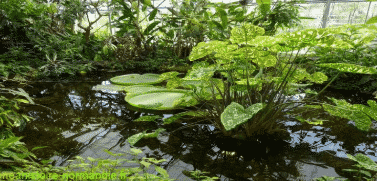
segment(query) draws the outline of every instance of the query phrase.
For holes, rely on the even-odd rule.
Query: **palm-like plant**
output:
[[[53,59],[49,59],[51,58],[46,54],[47,62],[49,62],[38,69],[44,73],[44,74],[49,75],[58,75],[62,73],[63,73],[66,68],[65,66],[67,63],[66,61],[62,60],[57,60],[57,55],[54,51]]]

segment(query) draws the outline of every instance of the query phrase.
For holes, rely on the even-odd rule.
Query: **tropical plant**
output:
[[[91,2],[93,1],[88,2],[85,0],[84,2],[78,1],[76,1],[82,3],[82,6],[86,7],[90,7],[90,6],[94,7],[95,10],[98,16],[94,21],[90,21],[88,15],[88,14],[90,11],[91,10],[87,9],[79,14],[79,22],[78,27],[84,31],[85,42],[88,44],[90,39],[91,31],[93,28],[92,26],[99,20],[100,20],[102,16],[107,16],[107,13],[100,13],[99,8],[100,7],[104,5],[104,3],[106,3],[109,1],[107,0],[100,0],[96,2]],[[88,26],[84,27],[82,23],[82,21],[85,15],[87,16]]]
[[[4,54],[0,55],[0,74],[6,77],[10,74],[19,74],[23,75],[28,71],[32,69],[30,65],[31,64],[39,62],[37,61],[31,57],[29,53],[25,52],[21,47],[12,47],[9,52]]]
[[[52,176],[61,180],[69,180],[70,176],[70,173],[80,173],[75,179],[82,180],[96,180],[93,176],[98,179],[98,173],[109,173],[109,175],[104,176],[100,175],[101,179],[122,180],[140,180],[138,179],[147,180],[162,180],[166,181],[175,179],[169,179],[169,175],[168,175],[166,170],[156,165],[167,160],[157,160],[153,158],[142,158],[142,160],[137,159],[138,154],[142,153],[142,151],[138,149],[131,148],[130,152],[128,152],[134,156],[133,160],[121,159],[112,160],[97,158],[99,159],[95,159],[90,157],[86,158],[90,161],[90,164],[86,163],[82,157],[78,156],[75,157],[75,160],[69,160],[69,162],[80,162],[76,164],[71,164],[65,167],[54,167],[48,164],[52,160],[43,160],[42,165],[30,162],[26,162],[21,168],[15,168],[14,172],[5,172],[4,174],[10,175],[16,172],[20,174],[33,173],[37,172],[39,173],[43,173],[47,176],[51,177]],[[115,168],[124,163],[135,163],[140,165],[139,169],[136,167],[130,168]],[[154,168],[159,175],[151,174],[146,172],[152,164],[154,164]],[[116,157],[125,156],[128,154],[124,153],[115,154],[105,149],[104,151],[110,155]],[[141,170],[144,173],[140,174]]]
[[[347,157],[359,163],[354,166],[359,168],[357,169],[342,169],[345,171],[353,172],[357,172],[358,174],[357,176],[353,176],[361,180],[362,175],[363,175],[367,176],[362,178],[366,179],[370,181],[373,180],[377,178],[377,175],[372,176],[370,173],[371,172],[365,171],[366,170],[368,170],[376,172],[377,170],[377,164],[367,156],[362,154],[359,154],[355,155],[355,157],[349,154],[347,154]],[[364,169],[366,169],[365,170],[361,170]]]
[[[1,109],[0,119],[1,127],[7,128],[11,128],[15,126],[17,127],[21,126],[23,128],[26,123],[27,120],[28,122],[31,118],[23,114],[20,114],[16,111],[19,110],[19,103],[29,103],[34,104],[34,102],[24,90],[18,87],[18,91],[6,88],[1,88],[2,94],[11,94],[16,95],[17,97],[13,99],[9,99],[3,96],[3,95],[0,97],[1,101],[1,105],[0,109]],[[18,96],[21,96],[26,98],[27,100],[23,99],[19,99]],[[0,84],[1,87],[5,87],[4,86]]]
[[[332,46],[335,38],[325,29],[311,29],[280,35],[276,37],[264,36],[264,29],[250,24],[244,24],[240,27],[233,28],[230,41],[221,41],[201,42],[194,48],[189,58],[193,60],[205,58],[214,61],[211,65],[206,61],[196,63],[183,79],[177,78],[177,73],[170,72],[160,75],[161,79],[168,79],[167,88],[172,89],[185,85],[194,91],[187,96],[194,96],[198,101],[180,99],[176,100],[173,107],[179,106],[193,106],[199,102],[204,103],[204,107],[199,108],[201,113],[194,113],[195,116],[207,117],[225,136],[232,136],[244,139],[254,139],[258,136],[265,135],[272,135],[279,136],[284,139],[288,139],[289,134],[284,130],[280,128],[281,116],[288,114],[303,104],[314,104],[312,108],[318,108],[314,105],[323,105],[328,112],[336,116],[344,115],[343,106],[336,110],[341,111],[338,115],[331,104],[312,102],[335,78],[331,80],[319,94],[308,89],[304,91],[309,94],[308,100],[294,101],[289,101],[289,95],[296,94],[298,89],[308,86],[311,82],[320,83],[327,81],[327,76],[320,72],[314,72],[310,73],[306,71],[305,65],[290,59],[276,59],[274,55],[285,49],[292,50],[316,46]],[[161,90],[147,90],[142,93],[138,92],[126,97],[127,102],[143,99],[142,103],[136,103],[137,107],[142,104],[145,108],[158,110],[164,103],[163,97],[151,96]],[[367,74],[373,74],[377,72],[374,68],[342,63],[334,64],[329,63],[325,64],[314,64],[315,66],[332,68],[342,72],[349,72]],[[360,107],[364,113],[351,114],[347,118],[359,121],[356,125],[358,129],[367,131],[371,121],[364,116],[373,116],[374,108]],[[132,144],[151,133],[141,133],[131,137]],[[321,120],[304,120],[296,115],[297,120],[311,124],[322,124]],[[215,72],[219,70],[222,79],[218,80],[212,78]],[[169,122],[182,116],[177,114],[177,118],[169,118]],[[187,84],[187,81],[199,82],[194,84]],[[145,96],[141,98],[129,99],[136,96]],[[207,110],[203,115],[202,108]],[[305,111],[313,110],[309,108]],[[190,114],[190,111],[185,113]]]
[[[328,28],[328,30],[341,40],[337,47],[329,48],[331,47],[325,48],[319,48],[315,49],[316,54],[320,57],[318,61],[325,63],[336,63],[340,62],[357,64],[367,66],[374,66],[377,62],[369,61],[360,61],[364,54],[366,54],[369,48],[365,45],[369,43],[376,38],[377,27],[372,25],[350,25],[346,24],[338,27]],[[333,56],[333,60],[332,58],[329,54]]]
[[[315,59],[311,59],[302,57],[296,59],[296,62],[304,62],[313,69],[324,72],[328,76],[332,78],[336,76],[339,71],[334,69],[324,68],[313,65],[319,63],[345,63],[372,67],[377,63],[375,48],[369,48],[366,44],[370,43],[376,36],[376,27],[372,25],[342,25],[344,26],[325,28],[336,37],[337,46],[331,47],[320,47],[318,46],[314,48],[314,52],[317,57]],[[333,86],[344,89],[357,89],[363,92],[373,92],[375,89],[372,81],[372,85],[368,85],[370,80],[377,75],[358,75],[347,73],[349,74],[342,74],[342,79],[338,77],[335,81]],[[342,80],[348,75],[351,75],[347,82]]]
[[[369,171],[377,172],[377,164],[371,159],[367,156],[362,154],[358,154],[354,156],[347,154],[347,157],[354,161],[355,161],[359,164],[353,165],[358,168],[356,169],[343,169],[343,171],[352,172],[358,173],[357,174],[357,175],[353,177],[360,181],[364,179],[368,181],[372,181],[376,179],[377,179],[377,174],[373,176]],[[315,179],[318,181],[329,181],[337,179],[340,179],[339,177],[334,177],[322,176],[322,177]],[[349,179],[342,179],[347,181]]]
[[[216,118],[214,124],[227,135],[236,135],[231,130],[236,128],[237,133],[241,127],[246,137],[252,137],[255,133],[264,134],[273,134],[273,132],[284,132],[284,130],[280,130],[276,120],[288,109],[294,108],[293,103],[286,103],[287,99],[284,94],[290,94],[292,90],[297,89],[297,84],[305,79],[310,82],[322,83],[328,79],[323,73],[316,72],[311,75],[303,68],[286,60],[276,60],[273,53],[279,51],[280,43],[285,39],[264,36],[264,29],[249,24],[245,24],[240,27],[233,28],[230,40],[232,44],[220,41],[212,41],[208,43],[200,43],[194,49],[189,58],[192,61],[215,53],[215,60],[212,59],[215,64],[211,65],[204,63],[196,69],[195,68],[186,76],[194,79],[211,80],[209,79],[217,69],[221,72],[221,76],[225,76],[224,88],[221,90],[216,86],[216,90],[220,92],[222,99],[221,103],[215,99],[213,108],[207,107],[212,110],[212,115]],[[293,43],[286,46],[293,48],[305,47],[305,44],[298,45]],[[317,41],[323,40],[326,36],[320,36]],[[201,95],[201,97],[209,97],[208,92],[207,95]],[[233,118],[237,115],[236,119]]]
[[[0,105],[1,103],[0,112],[0,159],[3,160],[9,158],[13,159],[8,161],[11,163],[20,162],[25,162],[24,158],[29,158],[33,161],[31,157],[36,158],[34,154],[28,151],[28,150],[24,145],[24,143],[19,141],[23,137],[17,137],[12,133],[11,129],[15,127],[19,127],[20,131],[24,129],[27,122],[34,118],[32,118],[24,114],[19,114],[19,104],[22,103],[30,104],[34,104],[33,100],[29,96],[22,88],[18,88],[18,91],[12,89],[4,88],[0,88],[2,94],[3,94],[0,98]],[[16,96],[10,99],[5,97],[6,94],[11,94]],[[32,150],[38,149],[43,147],[37,147]],[[23,99],[19,98],[21,96],[27,99]],[[1,83],[0,87],[4,87]]]
[[[114,10],[118,10],[113,13],[113,16],[118,16],[117,11],[121,11],[123,15],[115,21],[115,26],[120,29],[117,33],[117,37],[122,37],[131,35],[134,40],[136,45],[138,49],[142,49],[149,50],[150,44],[154,38],[154,33],[159,29],[158,24],[159,26],[160,21],[155,21],[149,24],[145,27],[142,26],[142,22],[146,20],[149,22],[153,21],[158,11],[158,9],[152,5],[150,0],[136,1],[128,1],[131,5],[131,7],[122,0],[116,0],[112,1],[111,5],[114,5]],[[151,12],[142,19],[142,13],[146,14],[148,6],[154,10]],[[141,46],[144,45],[144,47]]]
[[[83,42],[86,40],[80,34],[74,35],[65,34],[60,36],[41,31],[39,32],[31,32],[27,34],[34,37],[33,39],[34,47],[44,54],[47,54],[51,52],[56,52],[58,56],[57,59],[65,60],[72,63],[76,63],[90,59],[89,55],[84,54],[83,50],[86,48]]]
[[[57,60],[57,54],[54,52],[53,58],[51,60],[50,57],[46,54],[47,61],[48,60],[47,64],[46,64],[39,68],[40,71],[42,71],[42,74],[49,76],[51,75],[55,76],[64,73],[66,68],[67,62],[63,60]]]
[[[299,6],[295,5],[296,3],[305,2],[301,0],[297,0],[299,1],[281,2],[276,2],[274,7],[270,11],[270,7],[268,3],[263,4],[267,2],[259,1],[258,4],[259,4],[258,9],[260,13],[253,21],[253,25],[258,25],[262,27],[266,30],[266,35],[275,35],[277,29],[280,28],[290,28],[299,25],[301,19],[314,19],[316,18],[307,17],[303,17],[299,16]]]

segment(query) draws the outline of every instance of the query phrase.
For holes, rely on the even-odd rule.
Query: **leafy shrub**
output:
[[[35,155],[29,152],[22,142],[18,141],[23,137],[17,137],[11,132],[11,128],[16,127],[20,127],[22,130],[25,126],[27,121],[29,121],[33,118],[27,116],[23,114],[18,113],[20,103],[29,103],[34,104],[33,100],[29,96],[24,90],[20,88],[16,91],[11,89],[1,88],[1,89],[2,93],[6,93],[16,95],[16,97],[9,99],[4,96],[0,96],[0,141],[0,158],[11,158],[16,161],[24,162],[24,158],[31,156],[35,158]],[[20,99],[19,96],[25,97],[27,99]],[[3,86],[0,84],[1,87]]]
[[[9,52],[10,53],[1,54],[0,57],[0,75],[2,75],[6,77],[10,74],[18,74],[25,75],[26,71],[32,70],[30,66],[31,62],[29,53],[25,52],[24,52],[22,47],[12,47]]]
[[[15,168],[14,172],[21,173],[32,173],[36,172],[40,173],[44,173],[45,175],[54,174],[60,175],[73,173],[75,174],[79,173],[83,175],[77,177],[77,180],[97,180],[90,178],[90,174],[105,173],[113,174],[117,176],[118,180],[162,180],[167,181],[175,179],[169,179],[169,176],[166,170],[156,165],[165,161],[165,159],[159,160],[152,158],[142,158],[142,160],[139,160],[135,157],[139,154],[143,152],[138,149],[131,148],[130,152],[134,157],[132,160],[122,159],[111,160],[98,158],[99,159],[94,159],[90,157],[86,158],[91,162],[89,164],[85,162],[83,158],[79,156],[76,156],[75,160],[70,160],[67,162],[80,162],[78,163],[69,165],[65,167],[54,167],[48,164],[52,160],[42,160],[43,165],[41,165],[31,162],[26,161],[23,168]],[[192,177],[197,179],[201,178],[203,179],[210,180],[217,179],[217,177],[208,178],[207,176],[200,176],[199,171],[191,171],[187,173],[192,172]],[[121,164],[126,162],[129,163],[135,163],[140,165],[139,169],[136,167],[130,168],[122,168],[118,169],[117,167]],[[154,168],[159,175],[150,174],[146,172],[152,164],[155,164]],[[127,154],[123,153],[115,154],[105,149],[104,151],[110,155],[115,157],[119,157]],[[59,180],[68,180],[68,178],[60,177]],[[9,174],[13,172],[7,172]],[[97,164],[95,167],[95,162]]]

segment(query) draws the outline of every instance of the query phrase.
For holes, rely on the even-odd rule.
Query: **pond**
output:
[[[288,143],[281,142],[249,143],[235,142],[226,138],[220,138],[216,135],[214,126],[206,122],[189,126],[191,122],[181,122],[168,125],[163,125],[157,122],[141,124],[132,121],[144,115],[152,115],[156,113],[139,112],[132,109],[124,99],[126,93],[96,91],[92,90],[93,86],[100,84],[108,84],[111,77],[127,74],[126,72],[117,72],[113,73],[105,73],[89,74],[72,82],[35,82],[24,88],[37,103],[44,106],[28,106],[23,111],[35,119],[25,126],[13,130],[16,136],[24,136],[21,141],[25,143],[29,150],[38,146],[49,146],[34,152],[38,158],[52,159],[55,166],[68,166],[67,160],[73,160],[75,156],[110,159],[115,159],[102,150],[107,149],[115,153],[127,153],[132,146],[127,142],[127,138],[148,129],[153,130],[163,127],[167,130],[156,139],[143,139],[134,146],[144,151],[139,157],[153,157],[157,159],[164,159],[168,161],[162,163],[161,167],[167,170],[171,179],[184,180],[192,180],[185,175],[185,171],[198,170],[209,172],[211,176],[216,176],[223,180],[294,180],[299,179],[308,180],[326,175],[353,178],[350,174],[340,170],[351,167],[356,163],[348,160],[346,154],[352,154],[361,153],[369,156],[372,160],[377,161],[375,146],[376,137],[374,132],[366,134],[356,130],[351,121],[345,127],[344,120],[338,119],[332,119],[332,128],[325,128],[321,126],[314,126],[302,125],[286,115],[285,129],[288,129],[292,140]],[[346,100],[352,103],[366,104],[367,100],[373,97],[369,95],[362,95],[355,92],[347,94],[327,90],[324,95]],[[165,118],[169,117],[183,110],[172,112],[158,113]],[[304,98],[306,94],[301,94],[291,98],[296,99]],[[121,166],[139,166],[126,163]],[[132,159],[131,155],[120,158]],[[158,173],[151,170],[149,173]]]

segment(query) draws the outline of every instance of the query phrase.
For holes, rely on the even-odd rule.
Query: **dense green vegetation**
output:
[[[49,4],[40,0],[10,0],[0,3],[0,37],[2,49],[0,56],[0,73],[3,78],[18,81],[41,79],[64,79],[100,69],[115,70],[140,70],[144,72],[164,73],[164,80],[168,80],[167,88],[172,89],[182,86],[184,81],[199,80],[205,82],[199,85],[187,86],[198,103],[204,106],[195,111],[180,113],[163,122],[169,124],[185,115],[196,117],[205,117],[226,136],[246,140],[252,140],[264,135],[270,135],[288,140],[287,131],[279,128],[279,118],[288,113],[304,124],[323,124],[324,120],[318,120],[302,116],[301,112],[323,110],[334,116],[355,121],[357,129],[366,132],[370,130],[372,121],[377,121],[377,103],[369,99],[368,105],[350,104],[344,100],[330,99],[333,103],[316,102],[316,97],[324,91],[316,92],[305,88],[309,97],[302,101],[294,102],[286,102],[285,95],[294,95],[300,89],[312,84],[324,84],[325,88],[338,81],[339,76],[348,74],[368,76],[367,82],[372,82],[369,91],[375,91],[377,50],[363,46],[376,38],[377,28],[372,25],[347,25],[335,28],[317,29],[309,29],[276,35],[277,28],[299,25],[298,8],[291,3],[279,3],[270,11],[270,5],[257,1],[260,5],[255,12],[247,13],[244,4],[234,3],[229,4],[213,3],[203,0],[194,0],[181,3],[173,0],[174,8],[168,8],[171,14],[163,14],[147,0],[126,3],[122,0],[113,0],[110,4],[115,10],[111,17],[119,31],[113,36],[102,30],[96,32],[92,31],[94,23],[107,14],[101,14],[98,9],[102,5],[106,5],[109,1],[103,0],[96,3],[76,0]],[[74,168],[85,167],[84,163],[58,168],[52,167],[49,160],[37,162],[34,154],[26,149],[22,142],[10,130],[16,127],[22,128],[32,119],[19,111],[20,104],[36,104],[21,87],[17,90],[1,88],[0,137],[0,159],[9,162],[11,166],[2,168],[2,171],[57,173],[77,172]],[[90,162],[98,162],[97,166],[86,167],[83,173],[104,172],[117,173],[123,171],[127,173],[125,179],[170,180],[167,171],[156,165],[162,161],[148,158],[132,161],[139,164],[141,168],[115,169],[116,165],[125,160],[99,160],[88,158]],[[357,167],[377,172],[374,162],[364,155],[348,156],[361,164]],[[314,60],[306,56],[290,55],[290,58],[281,58],[280,53],[304,49],[313,49],[318,58]],[[140,133],[128,139],[132,145],[144,137],[156,137],[163,129],[159,129],[153,134]],[[99,15],[98,19],[83,26],[83,21],[90,11],[89,7],[94,8]],[[156,164],[155,168],[159,176],[146,173],[151,163]],[[359,180],[364,173],[367,179],[372,179],[372,175],[367,171],[359,169]],[[193,104],[182,99],[173,105],[187,106]],[[193,179],[212,179],[193,172]],[[177,71],[187,73],[184,79],[176,77],[179,73],[170,71]],[[141,151],[133,148],[130,154],[137,155]],[[222,83],[216,82],[215,74],[220,75]],[[296,103],[306,106],[304,110],[297,107]],[[80,32],[74,29],[76,19]],[[157,14],[161,15],[161,20],[154,20]],[[153,9],[150,13],[146,13],[148,7]],[[47,149],[42,146],[32,149]],[[324,181],[332,178],[321,177]],[[149,117],[148,121],[158,119]],[[58,7],[65,7],[61,12]],[[148,105],[144,108],[154,108]],[[79,157],[75,160],[84,160]]]

